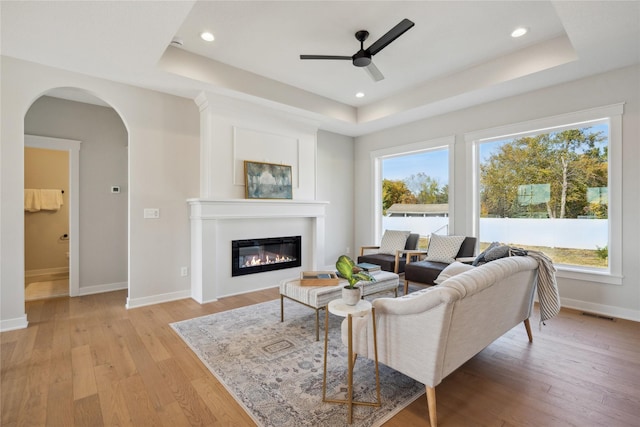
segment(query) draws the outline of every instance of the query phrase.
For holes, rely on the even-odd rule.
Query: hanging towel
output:
[[[24,210],[28,212],[35,212],[40,211],[41,207],[41,193],[39,189],[24,189]]]
[[[51,210],[56,211],[60,209],[63,204],[62,191],[59,189],[40,189],[41,197],[41,210]]]

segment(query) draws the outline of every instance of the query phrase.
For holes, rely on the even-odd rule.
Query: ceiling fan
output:
[[[320,55],[300,55],[301,60],[315,59],[328,60],[351,60],[354,66],[359,67],[363,67],[368,73],[374,81],[379,81],[385,78],[372,61],[372,57],[415,25],[410,19],[404,19],[366,49],[365,50],[363,44],[369,35],[369,31],[361,30],[355,33],[355,37],[360,43],[360,50],[352,56]]]

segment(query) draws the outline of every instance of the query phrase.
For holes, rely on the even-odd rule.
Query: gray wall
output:
[[[128,166],[127,131],[119,115],[111,108],[43,96],[36,100],[25,116],[25,134],[76,140],[81,141],[80,158],[80,219],[80,273],[79,288],[127,282],[127,172]],[[113,194],[109,191],[112,185],[120,185],[121,193]]]

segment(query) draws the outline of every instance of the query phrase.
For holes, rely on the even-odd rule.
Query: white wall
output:
[[[26,112],[34,101],[49,90],[58,87],[77,87],[88,91],[104,100],[118,112],[126,126],[129,136],[129,299],[147,303],[189,295],[189,277],[180,277],[180,267],[189,265],[190,255],[188,209],[185,200],[198,196],[199,168],[199,113],[194,101],[9,58],[2,56],[1,71],[1,134],[0,171],[2,202],[0,210],[0,221],[2,269],[0,273],[0,329],[5,330],[27,326],[24,305],[24,220],[23,216],[24,150],[24,120]],[[143,208],[160,208],[160,218],[152,220],[143,218]]]
[[[454,177],[456,185],[453,200],[455,206],[453,222],[456,234],[468,234],[471,229],[469,217],[472,207],[467,205],[471,182],[471,177],[466,162],[465,133],[624,102],[623,129],[623,169],[622,173],[623,227],[623,285],[614,285],[563,278],[559,279],[560,294],[564,305],[636,320],[640,320],[640,223],[637,218],[640,207],[640,199],[638,191],[640,187],[640,170],[637,166],[640,155],[639,137],[640,133],[640,67],[634,66],[500,100],[475,107],[419,121],[356,138],[355,155],[355,238],[356,246],[370,242],[373,231],[371,168],[370,151],[454,135],[456,141],[454,153]]]
[[[200,197],[219,200],[245,199],[244,161],[249,161],[287,165],[292,167],[292,182],[293,200],[316,200],[316,141],[317,125],[290,114],[280,113],[267,108],[219,95],[203,93],[196,100],[200,107],[201,135],[201,162]]]
[[[343,254],[355,256],[353,219],[354,215],[354,173],[353,169],[354,155],[354,138],[324,131],[320,131],[317,138],[318,142],[318,174],[317,183],[318,199],[331,201],[326,210],[326,242],[325,249],[326,267],[334,266],[338,257]]]

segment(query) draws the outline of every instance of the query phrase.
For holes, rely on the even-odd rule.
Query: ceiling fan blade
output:
[[[374,55],[380,51],[404,33],[415,25],[413,22],[405,18],[398,24],[381,37],[375,42],[367,49],[371,55]]]
[[[384,79],[384,76],[380,71],[374,64],[372,61],[368,66],[362,68],[366,69],[365,70],[374,81],[379,81]]]
[[[330,60],[352,60],[352,56],[343,56],[323,55],[300,55],[300,59],[303,60],[311,59]]]

